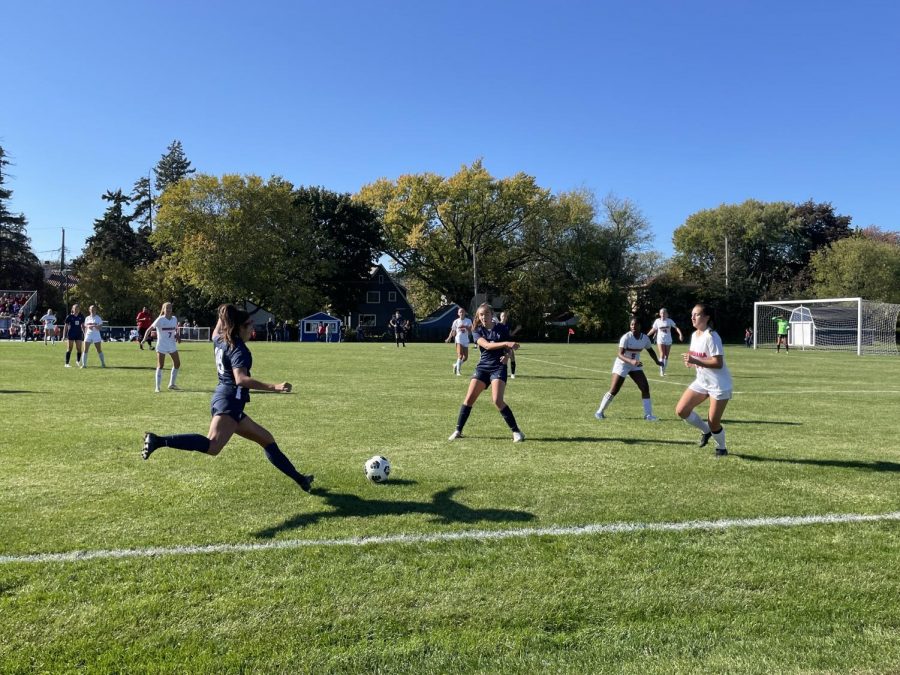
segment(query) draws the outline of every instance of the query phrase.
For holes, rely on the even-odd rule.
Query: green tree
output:
[[[133,207],[131,215],[131,224],[136,227],[136,252],[135,256],[141,265],[145,265],[156,259],[156,253],[149,241],[149,237],[152,231],[152,217],[154,206],[150,177],[140,177],[134,184],[129,199]]]
[[[84,251],[74,264],[80,274],[85,263],[97,259],[110,259],[120,261],[129,266],[134,266],[141,262],[137,249],[138,239],[131,225],[132,221],[131,215],[126,213],[125,208],[131,200],[120,190],[113,191],[109,190],[102,195],[102,199],[109,203],[102,217],[94,221],[94,233],[87,239]]]
[[[813,255],[811,263],[815,294],[820,298],[835,297],[861,297],[868,300],[895,303],[900,303],[900,246],[880,239],[859,235],[837,241]]]
[[[333,311],[342,316],[357,306],[363,284],[367,281],[372,266],[384,245],[380,223],[374,211],[363,203],[353,200],[349,194],[339,194],[320,187],[302,187],[294,190],[293,203],[302,226],[291,231],[311,234],[318,263],[314,268],[315,278],[309,279],[304,273],[298,281],[312,283],[325,298]],[[285,272],[288,279],[295,279],[294,252],[286,250],[281,254],[287,263]],[[303,243],[304,250],[308,243]]]
[[[0,288],[11,289],[39,289],[43,287],[43,276],[39,261],[32,251],[26,230],[27,220],[23,213],[13,214],[8,207],[13,192],[4,186],[6,178],[6,167],[10,164],[4,149],[0,145]]]
[[[196,172],[185,155],[181,141],[176,139],[168,146],[167,151],[161,158],[154,169],[155,179],[155,186],[158,193],[163,193],[172,185]]]
[[[503,179],[493,178],[477,160],[448,178],[429,173],[401,176],[395,181],[383,179],[362,188],[356,197],[375,211],[382,222],[386,254],[393,259],[403,276],[420,280],[452,301],[467,307],[473,295],[473,263],[477,265],[479,292],[498,292],[504,290],[510,274],[529,262],[530,250],[522,244],[530,229],[540,228],[546,217],[551,200],[550,192],[538,186],[534,178],[522,173]]]

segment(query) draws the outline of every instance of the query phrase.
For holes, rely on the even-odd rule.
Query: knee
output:
[[[209,448],[206,453],[212,456],[217,456],[223,449],[225,444],[220,438],[215,437],[210,439]]]
[[[493,400],[494,405],[496,406],[498,410],[501,410],[506,407],[506,405],[504,400],[501,396],[500,398],[494,397]]]
[[[680,418],[685,419],[690,416],[691,410],[680,403],[676,405],[675,412]]]

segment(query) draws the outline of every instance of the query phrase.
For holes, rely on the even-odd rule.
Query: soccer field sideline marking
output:
[[[555,537],[654,532],[720,531],[730,529],[745,529],[765,527],[796,527],[801,526],[900,521],[900,511],[878,514],[832,514],[805,516],[784,516],[656,523],[624,522],[575,526],[556,526],[507,530],[468,530],[457,532],[352,537],[340,539],[300,539],[260,543],[222,544],[83,551],[60,553],[0,555],[0,565],[31,563],[58,563],[108,559],[144,558],[225,553],[241,553],[274,550],[286,550],[317,547],[354,547],[393,544],[424,544],[461,541],[492,541],[545,536]]]
[[[900,394],[900,390],[832,390],[817,389],[813,390],[793,390],[771,391],[735,391],[732,393],[743,395],[818,394],[826,393],[845,394]],[[580,370],[603,374],[608,374],[612,371],[601,370],[552,362],[532,357],[516,357],[522,360],[529,360],[560,367]],[[682,387],[687,387],[691,382],[682,382],[657,378],[647,377],[648,381],[674,385]]]

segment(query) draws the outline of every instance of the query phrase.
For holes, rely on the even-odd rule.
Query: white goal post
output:
[[[855,351],[857,355],[872,354],[900,354],[897,344],[897,333],[900,305],[868,301],[861,298],[832,298],[828,299],[787,300],[754,302],[753,339],[754,348],[775,348],[777,339],[777,319],[788,322],[788,345],[795,348]]]

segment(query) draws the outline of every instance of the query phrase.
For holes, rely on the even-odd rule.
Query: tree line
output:
[[[900,234],[875,227],[853,229],[850,216],[836,214],[831,204],[746,201],[695,212],[673,232],[674,255],[668,261],[652,248],[651,226],[635,202],[612,194],[599,198],[585,189],[555,193],[525,173],[497,179],[478,160],[450,176],[425,173],[375,180],[353,195],[316,187],[295,186],[282,177],[197,174],[177,139],[167,148],[150,176],[138,178],[129,192],[109,190],[100,197],[107,205],[72,268],[79,281],[69,299],[98,304],[109,321],[130,323],[137,307],[173,300],[181,314],[208,323],[222,300],[251,301],[283,317],[296,318],[324,308],[340,316],[354,311],[373,262],[386,254],[419,317],[450,301],[469,308],[476,294],[506,307],[529,338],[552,336],[554,318],[578,317],[578,332],[589,338],[612,338],[624,331],[632,311],[647,321],[664,305],[677,316],[698,300],[713,304],[721,332],[735,337],[751,319],[753,301],[810,297],[849,296],[900,303]],[[39,263],[30,250],[25,215],[8,212],[11,190],[4,188],[6,156],[0,147],[0,288],[39,287],[52,305],[63,301],[42,284]]]

